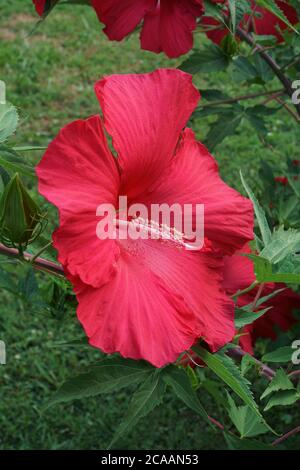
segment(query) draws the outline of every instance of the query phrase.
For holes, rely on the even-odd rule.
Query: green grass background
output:
[[[59,7],[30,34],[35,27],[37,18],[30,0],[16,0],[8,2],[0,1],[0,79],[7,83],[7,98],[18,107],[21,118],[19,130],[13,141],[20,145],[47,145],[60,128],[72,120],[100,112],[93,88],[95,81],[107,73],[146,72],[159,67],[177,67],[182,60],[171,61],[161,55],[156,55],[140,50],[136,33],[122,43],[109,42],[104,35],[93,11],[83,7]],[[99,359],[99,353],[88,348],[72,347],[55,347],[55,343],[69,341],[83,334],[74,313],[59,322],[25,307],[4,291],[0,295],[0,338],[7,344],[7,365],[0,367],[0,449],[105,449],[125,410],[131,395],[131,389],[114,395],[102,396],[50,409],[41,416],[39,412],[41,406],[63,380],[83,369],[86,364]],[[299,130],[288,114],[283,111],[270,119],[267,145],[263,145],[250,127],[244,123],[235,135],[225,140],[214,152],[225,180],[240,189],[238,170],[242,168],[252,186],[257,186],[259,161],[264,159],[273,163],[281,175],[287,157],[299,158]],[[190,412],[172,395],[168,395],[163,404],[118,443],[118,447],[134,449],[218,449],[226,447],[221,433],[214,432],[196,416]],[[195,79],[198,88],[217,88],[233,96],[251,91],[239,87],[225,74],[209,75],[205,74]],[[283,430],[299,423],[299,411],[292,416],[288,413],[269,413],[270,420]],[[220,416],[215,404],[203,389],[199,394],[212,416]],[[207,130],[207,118],[196,122],[195,129],[199,138],[203,138]],[[287,444],[292,448],[299,448],[299,438],[295,437]],[[37,163],[42,155],[38,152],[28,156],[33,163]],[[198,33],[195,40],[199,46],[206,40]]]

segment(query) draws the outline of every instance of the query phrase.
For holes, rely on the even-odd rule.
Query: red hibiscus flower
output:
[[[73,284],[79,303],[77,313],[92,345],[108,353],[119,352],[122,356],[137,359],[143,358],[158,367],[175,360],[180,353],[190,348],[197,339],[203,337],[213,352],[232,339],[234,332],[233,304],[222,288],[223,253],[232,253],[253,237],[253,212],[251,202],[229,187],[220,179],[216,162],[204,146],[196,141],[191,129],[183,129],[199,99],[199,94],[192,84],[191,76],[178,70],[161,69],[149,74],[133,75],[114,75],[97,82],[95,88],[103,113],[105,130],[109,134],[118,157],[114,157],[108,146],[101,117],[97,116],[73,122],[64,128],[50,145],[37,168],[40,192],[59,209],[60,225],[54,236],[54,243],[67,276]],[[96,234],[97,217],[95,213],[100,202],[116,205],[120,195],[127,195],[129,204],[142,203],[148,208],[154,203],[171,205],[175,202],[179,205],[201,203],[205,205],[205,234],[209,249],[192,251],[184,249],[173,239],[166,243],[161,240],[100,240]]]
[[[196,18],[202,15],[203,11],[202,0],[96,0],[92,0],[92,4],[101,22],[105,24],[104,31],[110,40],[115,40],[119,41],[129,34],[143,21],[140,39],[142,48],[156,53],[164,52],[168,57],[177,57],[188,52],[193,46],[193,37],[192,33],[196,26]]]
[[[47,12],[51,7],[58,0],[33,0],[37,13],[41,16]]]
[[[37,12],[41,17],[43,14],[45,9],[46,1],[48,0],[33,0],[33,2],[35,6]]]
[[[261,35],[272,35],[277,38],[278,42],[282,42],[283,38],[280,32],[285,30],[289,26],[269,11],[259,6],[252,0],[252,15],[246,15],[240,25],[244,29],[248,31],[252,31],[256,34]],[[207,36],[214,42],[219,45],[226,35],[227,37],[228,31],[218,20],[211,17],[204,17],[201,21],[203,25],[208,25],[214,27],[212,30],[207,32]],[[293,25],[297,24],[299,21],[296,10],[284,0],[276,0],[276,4],[281,10],[289,22]],[[227,3],[222,0],[221,1],[217,1],[214,3]]]
[[[293,316],[293,309],[300,309],[300,295],[287,288],[285,284],[273,283],[267,283],[264,288],[261,297],[267,296],[276,290],[285,289],[259,307],[264,308],[271,307],[270,310],[252,324],[244,328],[244,335],[240,337],[240,345],[246,352],[253,353],[253,345],[257,338],[265,338],[276,339],[276,327],[286,332],[297,321]],[[241,254],[250,253],[251,249],[246,245],[240,252],[230,257],[226,257],[225,263],[224,284],[224,288],[229,295],[232,295],[239,290],[245,289],[253,283],[255,279],[254,269],[252,261]],[[257,287],[246,294],[238,297],[238,306],[242,307],[249,304],[254,301],[257,293]]]

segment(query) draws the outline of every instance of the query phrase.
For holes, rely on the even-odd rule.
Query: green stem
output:
[[[242,295],[243,295],[249,292],[259,285],[259,283],[258,281],[254,281],[251,285],[246,288],[242,290],[237,291],[233,296],[232,294],[232,298],[236,301],[236,299]]]
[[[30,261],[31,264],[33,264],[36,259],[49,247],[52,245],[52,241],[49,242],[43,247],[34,255],[33,256]]]

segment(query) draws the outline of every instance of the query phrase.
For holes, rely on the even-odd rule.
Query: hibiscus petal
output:
[[[45,10],[46,2],[46,0],[33,0],[33,2],[35,6],[36,12],[41,16],[42,16]]]
[[[157,178],[170,161],[174,152],[181,131],[196,106],[200,95],[193,85],[191,76],[178,70],[161,69],[148,74],[134,75],[113,75],[98,82],[95,88],[104,116],[105,127],[113,139],[113,145],[119,156],[118,160],[122,169],[123,183],[123,193],[133,198],[142,193],[144,189]]]
[[[160,280],[150,271],[146,269],[139,259],[123,253],[120,258],[116,274],[111,281],[100,289],[95,289],[80,283],[75,283],[75,290],[79,304],[77,311],[78,317],[90,339],[90,344],[108,353],[118,352],[124,357],[129,357],[133,359],[145,359],[157,367],[175,361],[181,352],[191,347],[195,339],[194,316],[186,307],[180,298],[169,292]]]
[[[54,243],[59,253],[59,260],[70,273],[77,275],[86,283],[96,286],[106,283],[114,271],[114,265],[119,253],[118,247],[113,240],[100,240],[96,234],[97,223],[101,220],[96,216],[97,207],[103,203],[111,204],[116,207],[120,179],[116,163],[114,158],[108,149],[100,119],[97,115],[85,121],[76,121],[65,127],[49,146],[36,170],[39,180],[39,192],[45,196],[49,201],[56,205],[59,211],[61,225],[54,235]]]
[[[69,218],[53,233],[53,246],[58,250],[58,260],[63,266],[68,277],[74,277],[78,276],[82,282],[95,287],[101,286],[109,281],[114,274],[117,268],[117,262],[120,252],[118,245],[113,239],[100,240],[96,234],[97,220],[96,215],[83,213]]]
[[[171,58],[177,57],[188,52],[193,46],[193,32],[196,27],[196,17],[200,16],[203,12],[203,6],[198,0],[162,0],[159,8],[154,15],[150,12],[145,17],[143,28],[141,35],[141,45],[143,49],[149,50],[155,52],[159,52],[162,50]]]
[[[79,319],[83,325],[91,344],[108,353],[120,352],[122,356],[137,359],[144,359],[159,367],[175,360],[179,354],[190,348],[195,341],[201,337],[205,340],[213,351],[218,349],[231,340],[234,334],[234,316],[233,303],[222,291],[222,260],[210,255],[197,252],[190,252],[156,240],[141,240],[137,241],[127,241],[121,252],[116,273],[109,283],[99,289],[93,289],[73,280],[79,303],[77,312]]]
[[[161,23],[160,20],[160,8],[156,8],[145,16],[141,33],[140,37],[141,43],[141,48],[158,54],[163,51],[162,46],[160,34]]]
[[[106,25],[104,32],[106,33],[110,40],[115,40],[119,41],[121,40],[135,29],[144,17],[146,13],[154,7],[156,3],[156,0],[92,0],[91,2],[97,14],[100,21]]]
[[[254,352],[253,347],[253,336],[252,338],[253,332],[253,325],[248,325],[243,328],[242,332],[240,332],[241,336],[239,338],[239,344],[242,349],[247,353],[251,355],[253,355]]]
[[[36,171],[39,181],[39,191],[47,200],[56,205],[59,210],[61,220],[76,213],[89,212],[95,215],[98,204],[105,203],[116,204],[118,195],[120,180],[116,162],[108,148],[99,116],[94,116],[86,120],[79,120],[72,123],[63,128],[58,135],[50,144],[41,161],[37,166]]]
[[[232,339],[235,333],[234,322],[234,307],[233,302],[225,293],[223,289],[223,259],[215,254],[198,251],[187,250],[170,241],[161,241],[148,239],[141,242],[142,246],[141,255],[143,262],[167,287],[168,291],[182,298],[188,309],[194,313],[196,320],[196,336],[204,339],[214,352]]]
[[[230,295],[234,295],[238,290],[243,290],[250,286],[254,282],[256,278],[254,270],[254,264],[250,259],[243,255],[252,253],[251,252],[250,246],[247,244],[239,250],[232,256],[226,256],[224,262],[224,280],[223,284],[224,288]]]
[[[223,23],[222,23],[214,18],[210,17],[203,17],[201,20],[201,25],[210,27],[212,28],[207,28],[206,34],[208,38],[216,44],[219,45],[222,41],[228,34],[228,30],[224,27]]]
[[[252,203],[222,181],[219,175],[217,163],[209,153],[205,146],[195,140],[194,134],[189,128],[182,133],[182,138],[172,163],[148,190],[148,195],[144,198],[143,202],[148,205],[155,203],[159,204],[166,203],[170,205],[176,202],[183,206],[183,204],[192,204],[195,209],[195,204],[204,204],[204,233],[207,238],[212,241],[215,247],[222,250],[226,254],[231,253],[253,238],[253,210]]]
[[[277,336],[276,327],[281,329],[283,331],[288,331],[297,321],[293,314],[293,310],[300,310],[300,295],[294,292],[284,284],[277,284],[267,283],[261,296],[265,296],[270,294],[276,290],[285,288],[285,290],[281,292],[264,304],[263,307],[272,307],[267,313],[254,322],[253,327],[253,338],[263,337],[270,338],[274,340]]]

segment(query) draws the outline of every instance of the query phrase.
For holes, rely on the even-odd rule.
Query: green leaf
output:
[[[265,362],[280,363],[284,363],[291,362],[293,353],[294,351],[292,347],[288,346],[283,346],[285,347],[281,347],[276,350],[266,354],[262,357],[262,361]]]
[[[271,409],[272,407],[277,406],[288,406],[293,404],[297,401],[298,401],[300,397],[299,393],[295,390],[283,390],[285,391],[280,391],[276,393],[271,397],[266,406],[264,409],[266,411]]]
[[[241,438],[252,437],[263,434],[269,431],[268,427],[263,423],[262,423],[260,418],[253,411],[249,406],[241,406],[237,407],[234,401],[231,396],[227,392],[227,397],[229,406],[228,413],[230,418],[238,431],[239,431]]]
[[[246,182],[241,171],[240,170],[240,175],[242,183],[246,192],[253,203],[255,213],[264,245],[266,246],[270,243],[272,235],[264,212],[254,194]]]
[[[229,96],[217,89],[201,89],[201,94],[202,98],[210,102],[213,101],[221,101],[229,99]]]
[[[299,0],[290,0],[291,6],[293,6],[293,7],[297,12],[298,17],[300,18],[300,5]]]
[[[225,24],[224,15],[223,17],[222,9],[219,5],[211,3],[211,1],[209,0],[204,0],[205,14],[205,16],[211,16],[219,20]]]
[[[290,390],[294,389],[294,386],[282,368],[281,368],[276,371],[276,374],[260,398],[261,400],[273,392],[276,392],[282,390]]]
[[[274,231],[271,237],[270,241],[261,252],[260,255],[264,258],[268,260],[271,264],[275,264],[281,261],[289,255],[295,252],[297,248],[300,243],[300,232],[296,230],[292,229],[286,230],[281,226],[278,230]]]
[[[0,103],[0,142],[4,142],[8,137],[14,133],[18,125],[18,120],[19,120],[17,111],[15,107],[9,103]]]
[[[226,110],[226,117],[220,115],[217,121],[211,125],[211,127],[206,137],[205,141],[205,145],[211,150],[212,150],[225,139],[228,135],[233,135],[240,124],[244,115],[244,108],[240,106],[236,106],[237,109],[231,108],[231,112]]]
[[[229,10],[230,14],[230,19],[233,33],[236,29],[236,9],[236,0],[229,0],[228,3]]]
[[[32,165],[25,161],[23,157],[22,157],[16,152],[12,149],[2,144],[0,147],[0,165],[9,171],[15,172],[19,172],[25,176],[31,177],[35,177],[35,171]]]
[[[249,59],[243,56],[240,56],[233,60],[233,79],[238,82],[243,81],[250,81],[254,80],[258,77],[258,73],[255,67],[250,61]]]
[[[286,290],[286,287],[284,287],[276,290],[267,295],[262,297],[256,301],[256,308],[275,297],[280,293]],[[244,309],[249,309],[252,305],[251,303],[244,307]]]
[[[295,180],[291,177],[288,177],[288,179],[289,183],[293,190],[297,198],[297,202],[299,205],[300,193],[299,181],[298,180],[296,184]]]
[[[257,405],[249,388],[249,382],[246,378],[242,376],[240,371],[233,361],[227,356],[220,353],[211,354],[201,346],[194,346],[193,349],[211,370],[224,382],[243,400],[245,404],[249,406],[260,419],[264,421],[260,413]]]
[[[243,376],[249,371],[251,367],[258,367],[258,365],[254,357],[247,353],[242,357],[241,364],[241,372]]]
[[[253,302],[241,308],[235,308],[235,325],[237,329],[242,328],[242,327],[252,323],[266,313],[273,306],[270,306],[261,310],[253,312],[252,310],[253,306]],[[255,307],[256,311],[259,306],[270,300],[281,292],[282,292],[287,288],[282,288],[276,290],[270,294],[264,296],[257,300]]]
[[[111,359],[103,360],[99,365],[95,366],[87,372],[83,373],[68,380],[57,390],[43,408],[44,410],[55,404],[72,401],[76,399],[80,399],[104,393],[110,393],[133,384],[138,383],[146,379],[152,373],[153,368],[146,363],[139,361],[127,360],[119,358],[113,358]]]
[[[277,450],[277,448],[252,439],[251,440],[245,439],[239,439],[236,437],[230,434],[224,433],[224,437],[230,450]]]
[[[27,300],[29,301],[33,299],[37,295],[38,291],[38,285],[33,267],[33,266],[30,265],[26,266],[25,264],[25,271],[22,276],[19,280],[18,288],[18,292]]]
[[[250,254],[245,255],[254,262],[254,269],[257,281],[261,283],[264,282],[271,282],[300,284],[300,274],[296,273],[283,273],[279,272],[273,273],[272,264],[266,259],[260,256]]]
[[[256,69],[258,77],[265,83],[273,79],[274,75],[272,70],[268,64],[262,58],[260,54],[256,53],[253,57],[254,61],[254,65]]]
[[[0,167],[0,187],[1,185],[0,192],[2,193],[9,182],[10,180],[10,176],[8,172],[1,166]]]
[[[236,3],[236,24],[238,25],[243,19],[245,14],[249,13],[250,15],[251,11],[251,4],[250,0],[237,0]]]
[[[211,72],[215,72],[225,70],[229,64],[229,57],[225,54],[221,48],[213,44],[210,44],[201,50],[196,50],[178,67],[184,71],[192,74],[196,74],[200,72],[206,73]]]
[[[0,287],[14,294],[17,294],[17,291],[13,276],[12,274],[8,272],[1,268],[0,269]]]
[[[211,423],[205,410],[201,404],[194,389],[192,388],[191,383],[187,374],[184,370],[174,366],[170,366],[165,369],[163,374],[163,378],[167,384],[171,386],[173,390],[177,397],[185,403],[185,405],[201,416],[211,425]]]
[[[109,446],[110,449],[118,439],[126,432],[133,428],[139,420],[148,414],[157,406],[161,403],[165,392],[166,384],[164,380],[162,380],[161,374],[161,370],[158,369],[151,373],[151,374],[147,379],[138,389],[133,396],[126,414],[122,422],[116,431],[114,436]]]
[[[237,329],[239,329],[247,325],[252,323],[262,316],[263,315],[273,307],[269,307],[264,309],[263,309],[258,312],[251,312],[243,308],[236,308],[235,311],[235,325]]]
[[[258,134],[259,135],[265,136],[267,134],[268,130],[266,127],[264,118],[263,117],[256,113],[252,112],[251,108],[247,108],[245,111],[245,116],[251,125]]]

